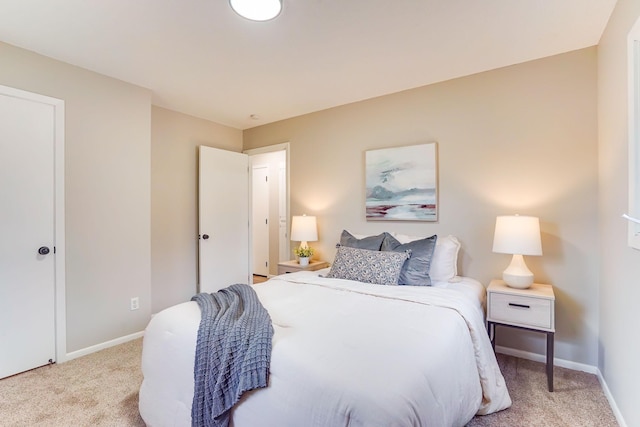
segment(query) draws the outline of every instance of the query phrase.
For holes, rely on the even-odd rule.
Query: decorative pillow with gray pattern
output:
[[[396,252],[390,251],[382,252],[373,250],[353,248],[345,246],[338,246],[336,256],[327,277],[334,278],[358,281],[368,283],[384,285],[398,285],[398,280],[402,268],[406,260],[410,258],[410,251],[402,252]]]

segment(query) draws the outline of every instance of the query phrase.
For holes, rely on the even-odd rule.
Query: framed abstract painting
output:
[[[438,221],[437,156],[437,142],[424,144],[365,151],[366,175],[366,220],[421,221]]]

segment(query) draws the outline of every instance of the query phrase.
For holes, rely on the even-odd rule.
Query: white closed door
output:
[[[269,199],[268,166],[254,166],[252,169],[252,185],[251,189],[252,197],[252,239],[253,261],[253,274],[267,276],[269,272]]]
[[[199,153],[199,292],[212,293],[235,283],[250,283],[249,276],[250,257],[249,243],[249,158],[245,154],[201,146]]]
[[[5,377],[55,361],[55,304],[54,237],[54,159],[55,111],[52,105],[8,94],[0,86],[0,378]]]
[[[288,229],[287,220],[288,216],[287,213],[287,187],[286,168],[286,164],[283,162],[279,164],[278,174],[279,182],[278,188],[279,204],[278,210],[279,212],[279,254],[278,261],[286,261],[291,259],[291,255],[289,249]]]

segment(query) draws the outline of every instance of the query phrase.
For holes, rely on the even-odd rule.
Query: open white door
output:
[[[61,101],[0,86],[0,199],[2,203],[0,216],[0,378],[38,367],[56,360],[55,275],[55,203],[54,162],[57,120],[56,105],[63,105]]]
[[[199,146],[199,292],[211,293],[236,283],[250,283],[249,276],[250,257],[249,244],[249,164],[248,155],[209,147]]]

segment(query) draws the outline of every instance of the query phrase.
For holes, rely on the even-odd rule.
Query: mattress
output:
[[[492,413],[510,406],[511,402],[484,327],[483,307],[485,291],[481,283],[469,278],[461,278],[456,282],[435,282],[433,287],[382,286],[322,277],[326,270],[281,275],[253,287],[270,315],[274,326],[273,346],[268,387],[246,393],[232,412],[232,425],[238,427],[261,426],[463,426],[476,414]],[[191,425],[191,405],[193,397],[193,370],[200,309],[194,301],[170,307],[154,316],[145,333],[142,360],[143,382],[141,386],[139,405],[141,416],[150,427]]]

